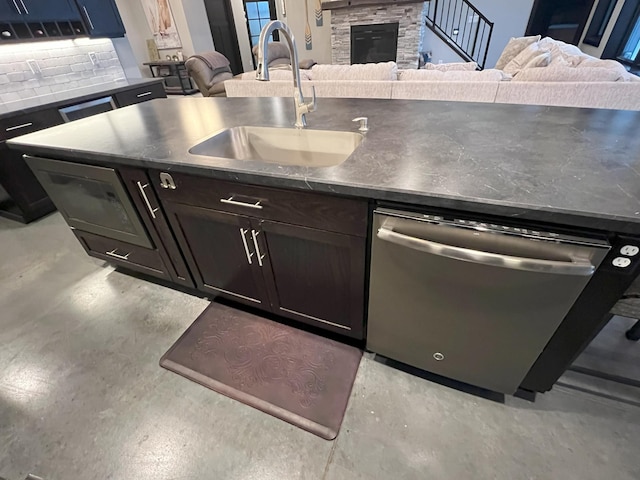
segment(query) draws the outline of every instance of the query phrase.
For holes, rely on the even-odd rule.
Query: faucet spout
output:
[[[267,24],[262,30],[260,34],[258,47],[257,51],[258,63],[256,74],[257,80],[265,81],[269,81],[268,56],[268,38],[273,32],[277,30],[281,32],[290,53],[291,63],[293,75],[294,92],[293,93],[296,116],[295,126],[303,129],[306,125],[306,114],[314,111],[316,107],[316,100],[315,89],[313,86],[313,99],[311,103],[306,103],[303,95],[297,50],[294,36],[289,27],[282,21],[274,20]]]

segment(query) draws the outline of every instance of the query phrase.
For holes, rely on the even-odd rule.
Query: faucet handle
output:
[[[308,105],[307,103],[308,111],[308,112],[312,112],[316,110],[317,106],[317,100],[315,86],[311,85],[312,91],[312,100]]]
[[[358,117],[351,120],[354,122],[360,122],[360,124],[359,131],[365,133],[369,130],[368,125],[368,117]]]

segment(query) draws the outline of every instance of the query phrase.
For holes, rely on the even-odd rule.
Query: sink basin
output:
[[[190,154],[239,160],[250,160],[277,164],[313,167],[328,167],[338,165],[345,161],[361,143],[364,137],[360,133],[336,131],[304,129],[243,126],[226,129],[196,145],[189,150]]]

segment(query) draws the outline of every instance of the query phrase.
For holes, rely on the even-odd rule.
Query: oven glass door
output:
[[[67,222],[73,228],[149,248],[154,247],[115,169],[26,156],[25,160],[34,172],[39,181]]]

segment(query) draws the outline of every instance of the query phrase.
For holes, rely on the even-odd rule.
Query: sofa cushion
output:
[[[495,69],[501,70],[514,58],[523,50],[532,44],[538,42],[541,38],[540,34],[535,36],[523,37],[517,37],[519,38],[512,37],[506,46],[496,64]]]
[[[293,73],[289,64],[288,68],[269,68],[269,76],[270,80],[286,80],[293,81]],[[243,80],[256,80],[256,71],[251,71],[240,74],[240,78]],[[310,71],[300,70],[300,78],[304,81],[311,80]]]
[[[480,71],[449,71],[444,73],[443,81],[454,81],[477,82],[499,82],[505,80],[510,80],[511,76],[500,70],[492,69],[488,69]]]
[[[440,81],[444,79],[444,72],[439,70],[415,69],[408,69],[404,70],[398,70],[398,81]]]
[[[395,62],[385,62],[383,63],[378,63],[346,65],[324,65],[320,64],[312,67],[312,75],[314,80],[355,80],[386,81],[397,80],[397,66]]]
[[[445,72],[448,71],[473,71],[477,70],[478,64],[475,62],[459,62],[457,63],[446,63],[440,64],[426,63],[423,69],[430,70],[436,70]]]
[[[521,71],[514,77],[514,81],[523,82],[609,82],[624,81],[623,75],[619,72],[614,70],[603,68],[595,68],[591,67],[577,68],[565,66],[550,66],[545,68],[539,68],[525,69]]]
[[[392,87],[392,99],[399,99],[431,100],[448,101],[459,101],[492,103],[496,97],[498,86],[505,82],[480,82],[474,81],[470,82],[462,81],[443,82],[437,81],[433,82],[429,81],[406,81],[402,82],[388,82]]]
[[[555,40],[549,37],[545,37],[537,44],[542,48],[551,51],[551,60],[550,65],[571,66],[576,66],[586,59],[595,58],[583,52],[577,47],[573,45],[565,43],[561,41]]]
[[[547,55],[550,60],[550,51],[542,48],[536,43],[532,43],[523,50],[503,67],[504,72],[513,75],[524,69],[526,65],[533,61],[534,58]]]

